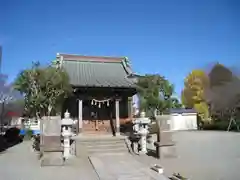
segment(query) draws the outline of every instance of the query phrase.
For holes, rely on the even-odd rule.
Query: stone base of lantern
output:
[[[175,143],[168,142],[170,143],[163,144],[159,142],[155,142],[154,145],[156,148],[156,152],[157,158],[161,159],[164,158],[173,158],[177,157],[176,148],[174,144]]]
[[[41,159],[41,166],[62,166],[64,165],[64,161],[63,154],[62,152],[44,152],[44,153]]]

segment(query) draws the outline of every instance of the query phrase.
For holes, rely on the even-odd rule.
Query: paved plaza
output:
[[[55,179],[60,180],[95,180],[99,179],[104,180],[166,180],[167,178],[152,171],[149,166],[144,165],[144,163],[140,163],[136,160],[129,154],[113,154],[103,155],[97,156],[97,155],[90,157],[91,163],[88,158],[84,159],[76,158],[71,159],[66,162],[65,166],[53,167],[40,167],[40,162],[38,159],[37,153],[32,151],[31,147],[31,143],[30,141],[24,142],[13,147],[4,152],[0,156],[0,173],[4,180],[51,180]],[[92,166],[94,165],[97,172],[97,174]]]
[[[67,165],[62,167],[40,167],[40,162],[36,153],[37,152],[32,152],[31,147],[31,142],[24,142],[20,144],[8,149],[8,150],[0,155],[0,169],[1,179],[6,180],[55,180],[53,179],[60,180],[97,180],[98,178],[96,174],[88,160],[89,159],[83,160],[83,159],[76,161],[71,161],[71,165]]]
[[[207,131],[196,131],[188,132],[180,132],[174,133],[173,137],[177,144],[177,148],[178,158],[168,159],[161,160],[161,163],[165,169],[165,172],[170,175],[174,172],[178,172],[188,177],[192,180],[235,180],[239,179],[240,175],[240,133],[229,132]]]
[[[178,158],[174,158],[159,160],[146,156],[134,156],[135,159],[148,167],[153,164],[162,164],[167,175],[170,175],[174,172],[178,172],[193,180],[234,180],[239,179],[240,175],[239,166],[240,168],[240,133],[203,131],[196,131],[194,132],[180,132],[174,133],[174,139],[177,143],[177,148]],[[73,159],[63,167],[41,167],[36,152],[33,152],[31,148],[31,142],[24,142],[15,146],[0,154],[0,169],[1,179],[8,180],[53,180],[51,179],[64,180],[68,179],[71,180],[97,180],[98,177],[91,164],[88,159]],[[117,166],[110,166],[114,161],[113,157],[105,158],[98,158],[110,168],[105,168],[106,172],[112,168],[116,170]],[[121,159],[115,158],[116,161],[119,161],[123,168],[130,170],[130,166],[123,162],[124,158],[119,158]],[[132,162],[136,163],[132,166],[136,166],[137,162],[133,161]],[[133,174],[138,172],[133,171]],[[124,175],[129,176],[129,173]],[[101,172],[101,165],[99,170]]]

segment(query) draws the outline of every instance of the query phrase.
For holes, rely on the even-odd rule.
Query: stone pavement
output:
[[[235,180],[240,179],[240,141],[240,133],[227,132],[209,131],[184,131],[180,132],[175,132],[173,137],[176,142],[176,148],[178,156],[177,158],[167,158],[161,159],[161,164],[164,168],[164,172],[168,175],[170,175],[175,172],[175,173],[179,173],[193,180]],[[153,157],[152,160],[150,158],[146,158],[145,162],[150,161],[157,161]],[[144,159],[139,156],[139,160],[141,161]],[[154,147],[149,146],[150,149]]]
[[[1,179],[6,180],[53,180],[51,179],[64,180],[68,179],[71,180],[98,180],[100,176],[100,178],[106,180],[165,180],[165,177],[154,172],[155,171],[150,170],[150,166],[145,166],[141,163],[136,160],[130,155],[126,154],[120,155],[110,155],[100,156],[96,155],[90,158],[95,167],[98,174],[95,171],[92,165],[88,159],[73,158],[68,161],[65,166],[53,167],[40,167],[40,162],[38,159],[37,153],[31,149],[31,141],[27,141],[8,149],[7,151],[0,154],[0,171]]]
[[[170,175],[174,172],[178,172],[187,177],[194,180],[201,180],[205,179],[214,180],[234,180],[239,179],[240,175],[239,166],[240,168],[240,133],[201,131],[194,132],[179,132],[175,133],[174,138],[177,143],[177,148],[178,158],[168,159],[159,160],[152,157],[144,156],[135,156],[134,159],[143,163],[148,167],[155,163],[160,165],[162,164],[167,175]],[[35,152],[32,152],[31,147],[31,142],[23,142],[23,143],[15,146],[0,154],[0,171],[1,179],[6,180],[50,180],[54,179],[61,180],[95,180],[99,179],[88,159],[72,159],[67,166],[61,167],[40,167],[40,163]],[[130,169],[128,165],[120,160],[121,167],[128,170]],[[104,169],[108,172],[109,168],[116,169],[117,165],[113,163],[114,165],[109,165]],[[102,161],[104,162],[104,167],[111,159],[104,158]],[[114,162],[118,159],[112,159]],[[135,162],[134,166],[137,166]]]
[[[5,180],[54,180],[52,179],[61,180],[67,180],[65,179],[74,180],[96,180],[98,179],[97,175],[94,170],[88,159],[84,159],[72,160],[71,165],[67,166],[59,167],[40,167],[40,162],[38,159],[36,152],[32,152],[31,147],[31,143],[29,140],[28,142],[24,142],[20,144],[8,149],[7,151],[0,154],[0,173],[1,177],[0,179]]]
[[[89,158],[95,169],[100,179],[109,180],[167,180],[169,179],[162,175],[157,173],[150,169],[150,166],[147,166],[142,163],[139,162],[135,159],[131,155],[123,153],[124,154],[118,154],[114,153],[116,154],[94,155],[89,157]]]

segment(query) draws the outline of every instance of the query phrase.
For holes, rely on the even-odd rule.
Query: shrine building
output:
[[[120,125],[132,121],[132,98],[136,93],[136,75],[134,74],[126,57],[108,57],[88,56],[65,54],[57,54],[57,59],[59,63],[60,67],[64,68],[68,74],[70,79],[70,83],[73,87],[74,95],[67,99],[63,105],[63,112],[68,111],[72,119],[78,120],[78,133],[87,134],[111,134],[116,135],[120,134]]]

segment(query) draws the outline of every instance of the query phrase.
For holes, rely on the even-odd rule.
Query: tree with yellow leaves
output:
[[[193,108],[196,110],[203,121],[208,121],[209,119],[209,110],[208,105],[205,99],[205,89],[207,89],[209,85],[209,81],[208,76],[204,71],[200,70],[194,70],[185,78],[184,83],[184,88],[182,92],[182,101],[183,105],[187,108]]]

